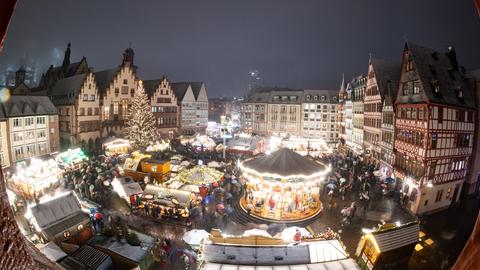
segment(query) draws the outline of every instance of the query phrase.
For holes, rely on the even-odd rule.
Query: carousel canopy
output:
[[[313,160],[308,157],[300,155],[294,151],[287,148],[281,148],[268,155],[264,155],[244,161],[241,165],[242,169],[253,170],[260,174],[270,174],[282,178],[288,178],[292,176],[308,176],[320,173],[326,170],[327,166]]]
[[[181,171],[177,177],[177,179],[185,183],[197,185],[208,184],[219,181],[223,175],[223,173],[217,170],[208,167],[204,165],[198,165],[190,169]]]

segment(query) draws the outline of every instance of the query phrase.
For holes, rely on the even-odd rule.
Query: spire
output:
[[[340,93],[345,93],[345,86],[344,73],[342,73],[342,80],[340,88],[340,92],[339,90]]]
[[[123,59],[122,64],[123,66],[127,66],[134,67],[134,52],[132,48],[131,49],[131,44],[130,42],[130,47],[126,49],[124,53],[123,54]]]
[[[69,42],[67,46],[67,49],[66,49],[64,57],[62,66],[65,67],[69,65],[70,63],[70,59],[71,51],[70,46],[71,48],[71,43]]]

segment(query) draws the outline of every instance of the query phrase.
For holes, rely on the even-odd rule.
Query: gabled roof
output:
[[[7,117],[27,116],[38,115],[48,115],[57,114],[57,110],[53,104],[47,96],[11,96],[9,100],[1,104],[2,110],[0,117],[3,115]]]
[[[465,76],[459,71],[455,69],[451,62],[449,57],[445,53],[441,53],[429,48],[417,45],[407,41],[406,45],[412,57],[427,99],[432,103],[442,104],[475,109],[475,100],[473,91],[465,81]],[[435,95],[433,83],[434,81],[438,82],[440,89],[440,95]],[[457,96],[457,91],[462,89],[463,95],[463,103]]]
[[[371,62],[377,83],[378,89],[382,98],[387,95],[392,96],[396,96],[396,87],[398,83],[401,71],[399,62],[397,63],[381,59],[371,59]]]
[[[119,66],[118,68],[109,69],[96,72],[94,72],[95,81],[98,87],[99,93],[102,97],[106,94],[106,90],[114,79],[117,74],[120,70]]]
[[[143,83],[144,88],[145,92],[150,99],[153,96],[159,85],[163,79],[154,79],[152,80],[144,80]]]
[[[190,85],[192,89],[195,99],[198,99],[198,97],[201,91],[203,84],[203,82],[190,82]]]
[[[176,83],[171,83],[170,85],[176,96],[179,101],[182,101],[190,85],[190,83],[186,82],[178,82]]]
[[[408,245],[417,244],[419,237],[420,225],[416,222],[405,224],[399,227],[394,228],[382,231],[371,232],[374,238],[378,245],[378,247],[381,252],[385,252],[403,247]]]
[[[45,202],[41,202],[28,208],[34,218],[34,222],[37,224],[40,229],[44,229],[54,225],[60,222],[78,214],[81,210],[80,205],[76,197],[72,192],[68,192],[50,200]]]
[[[50,95],[53,103],[58,106],[59,105],[69,105],[74,104],[76,98],[86,78],[87,74],[78,75],[59,80],[55,85]]]

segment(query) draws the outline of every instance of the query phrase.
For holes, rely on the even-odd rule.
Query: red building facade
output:
[[[432,212],[446,208],[458,201],[461,189],[465,180],[470,157],[472,153],[473,137],[475,126],[475,103],[472,91],[465,79],[465,73],[459,66],[457,62],[454,47],[449,47],[448,53],[442,53],[407,42],[403,54],[402,67],[395,105],[396,109],[395,127],[396,131],[395,150],[395,175],[402,184],[403,202],[412,212],[417,214]]]

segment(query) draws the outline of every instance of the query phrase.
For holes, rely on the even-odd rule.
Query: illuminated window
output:
[[[118,102],[114,102],[113,105],[113,113],[114,115],[118,114],[118,109],[119,105]]]
[[[109,119],[109,115],[110,107],[104,107],[104,120],[108,120]]]

